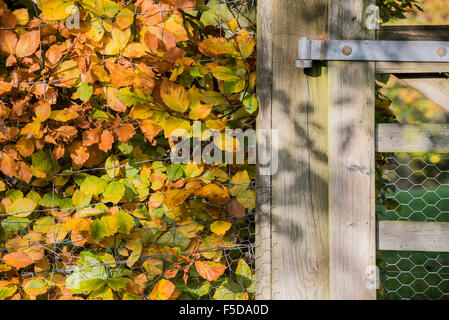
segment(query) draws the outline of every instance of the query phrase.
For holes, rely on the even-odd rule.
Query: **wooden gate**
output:
[[[434,75],[449,71],[449,63],[337,62],[317,63],[309,70],[295,69],[294,64],[297,57],[297,41],[302,37],[343,40],[449,40],[449,27],[384,27],[377,31],[365,28],[366,8],[375,0],[276,0],[258,0],[258,92],[260,111],[257,128],[277,130],[279,138],[277,153],[279,157],[278,171],[272,177],[258,176],[259,192],[257,220],[256,256],[257,298],[262,299],[376,299],[376,290],[372,283],[377,250],[449,251],[449,223],[376,221],[375,196],[375,152],[449,152],[449,127],[445,125],[421,125],[375,124],[375,73],[393,74],[443,107],[449,108],[449,82]]]

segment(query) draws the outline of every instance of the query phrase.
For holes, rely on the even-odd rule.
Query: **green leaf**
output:
[[[108,157],[105,162],[105,169],[107,174],[110,178],[114,178],[117,177],[120,171],[120,167],[119,166],[120,164],[117,157],[118,156],[112,155]]]
[[[107,285],[111,288],[116,291],[118,291],[122,289],[125,289],[127,284],[131,281],[129,278],[119,277],[121,278],[113,278],[107,281]]]
[[[254,278],[252,272],[250,268],[244,259],[240,259],[237,266],[236,271],[236,279],[239,284],[250,292],[254,292],[255,288]]]
[[[243,101],[243,105],[246,111],[251,114],[255,112],[256,111],[258,107],[258,103],[256,98],[255,95],[252,95],[245,97]]]
[[[106,267],[101,265],[102,263],[101,259],[96,255],[90,252],[84,251],[79,254],[81,258],[77,261],[76,265],[78,266],[73,273],[66,277],[65,286],[71,290],[73,294],[84,293],[89,293],[95,290],[99,290],[106,284],[109,277],[107,271]]]
[[[180,249],[185,250],[190,243],[190,240],[183,235],[173,227],[168,231],[161,236],[157,241],[158,244],[177,247],[182,248]]]
[[[99,241],[103,239],[106,235],[106,229],[105,225],[102,220],[98,219],[97,219],[93,221],[90,228],[90,234],[94,240]]]
[[[93,93],[93,87],[87,83],[83,82],[78,88],[77,91],[76,91],[79,98],[80,99],[84,102],[86,102],[89,100]]]
[[[119,100],[127,106],[129,107],[138,104],[144,104],[150,102],[150,99],[140,90],[136,90],[132,92],[129,87],[124,87],[119,90],[116,95]]]
[[[235,82],[236,81],[240,81],[242,77],[238,76],[234,70],[228,67],[222,66],[217,66],[212,69],[212,72],[213,76],[219,80]]]
[[[52,163],[49,154],[41,150],[32,155],[32,166],[37,169],[44,171],[47,173],[51,172],[52,167]]]
[[[220,300],[234,300],[238,299],[244,295],[244,290],[240,285],[236,283],[231,281],[230,279],[225,279],[227,280],[223,281],[220,287],[216,289],[213,299]]]
[[[121,200],[125,193],[125,187],[123,183],[116,181],[112,181],[114,182],[110,182],[106,188],[105,192],[103,194],[105,200],[112,202],[116,204],[117,203]]]
[[[76,190],[73,195],[72,198],[72,199],[74,206],[79,207],[84,207],[89,205],[91,201],[92,197],[92,194],[86,194],[79,190]]]
[[[118,232],[120,233],[129,234],[131,230],[135,227],[135,222],[133,217],[129,214],[122,210],[120,210],[115,216],[118,228]]]
[[[86,177],[86,178],[81,185],[80,189],[84,194],[98,195],[104,192],[107,182],[104,180],[100,178],[95,176],[90,175]]]
[[[176,181],[179,179],[183,176],[186,165],[182,164],[172,164],[167,166],[167,180],[172,181]]]
[[[14,233],[20,230],[21,229],[25,228],[29,225],[30,221],[29,219],[14,216],[10,216],[2,221],[1,225],[6,232],[9,233]]]

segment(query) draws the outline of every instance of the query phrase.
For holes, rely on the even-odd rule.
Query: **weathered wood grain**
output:
[[[398,221],[381,221],[377,224],[379,225],[378,234],[378,250],[407,251],[445,252],[449,252],[449,223],[437,222],[420,222]]]
[[[269,152],[271,144],[271,134],[270,136],[272,112],[272,8],[272,4],[271,0],[259,0],[257,8],[257,40],[257,92],[259,111],[256,125],[257,129],[267,130],[265,133],[265,140],[258,140],[258,147]],[[263,300],[267,300],[272,299],[272,262],[271,258],[272,250],[271,231],[272,233],[271,200],[271,175],[261,174],[261,165],[259,162],[257,166],[256,189],[257,198],[256,205],[256,237],[255,241],[256,267],[256,299]]]
[[[419,73],[445,73],[449,72],[449,63],[427,63],[405,62],[376,62],[376,73],[381,74],[401,74],[408,73],[406,74]]]
[[[298,39],[304,36],[315,39],[326,29],[325,12],[326,0],[278,0],[273,2],[273,60],[272,123],[273,129],[278,130],[279,142],[278,150],[279,166],[272,179],[273,226],[274,230],[272,237],[273,245],[272,261],[273,265],[273,299],[329,299],[328,248],[328,192],[327,137],[327,111],[328,107],[327,90],[327,70],[319,64],[305,74],[303,70],[295,68]]]
[[[449,152],[449,124],[378,124],[376,132],[376,148],[377,152]]]
[[[374,144],[374,95],[375,67],[374,63],[358,62],[329,62],[330,105],[329,118],[329,202],[330,262],[330,285],[331,299],[356,299],[367,300],[376,298],[376,290],[366,287],[367,269],[375,266],[375,180],[374,163],[375,157]],[[366,6],[376,1],[356,0],[351,1],[341,0],[330,0],[329,23],[330,39],[374,39],[374,33],[364,28],[365,10]]]
[[[449,26],[445,25],[425,25],[423,26],[417,25],[413,26],[382,26],[380,30],[378,30],[376,37],[379,40],[392,40],[415,41],[449,41]]]

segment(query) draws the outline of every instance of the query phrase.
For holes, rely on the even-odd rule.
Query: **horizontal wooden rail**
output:
[[[409,73],[407,74],[416,73],[449,73],[449,63],[427,63],[405,62],[376,62],[376,73],[381,74],[400,74]]]
[[[448,152],[449,152],[449,124],[424,124],[420,125],[406,124],[378,124],[376,132],[376,152]]]
[[[415,41],[449,41],[449,26],[383,26],[377,33],[377,40],[392,40]],[[376,65],[376,73],[444,73],[449,72],[449,63],[433,63],[397,62],[378,62]]]
[[[449,252],[449,223],[437,222],[420,222],[398,221],[380,221],[378,224],[378,250],[407,251],[447,252]]]
[[[377,33],[377,40],[393,40],[416,41],[449,41],[449,25],[428,25],[426,26],[383,26]]]

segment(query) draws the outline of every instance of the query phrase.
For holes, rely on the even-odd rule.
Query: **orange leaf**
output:
[[[100,149],[105,152],[109,151],[112,147],[113,141],[114,143],[114,138],[112,134],[111,134],[109,130],[104,130],[101,135],[100,140],[101,140],[99,146]]]
[[[18,169],[18,165],[15,161],[11,156],[4,152],[1,155],[0,170],[6,175],[10,177],[14,176]]]
[[[82,145],[80,141],[76,141],[74,142],[73,142],[70,149],[71,153],[71,157],[74,163],[81,165],[85,163],[88,159],[90,155],[89,154],[87,148],[83,146]]]
[[[6,255],[3,257],[3,261],[7,264],[14,267],[19,269],[23,267],[27,266],[33,263],[33,259],[26,254],[18,251],[19,252],[14,252]]]
[[[130,139],[135,135],[135,131],[134,126],[130,123],[126,123],[116,130],[115,132],[119,141],[124,142],[128,141]]]
[[[226,205],[229,200],[229,194],[226,188],[220,186],[216,184],[210,184],[203,187],[196,192],[194,193],[200,197],[206,198],[211,202],[215,204],[219,204],[224,205],[225,203]]]
[[[161,130],[153,120],[148,119],[146,120],[139,121],[140,127],[142,131],[142,132],[149,141],[155,146],[156,142],[153,138],[158,135],[160,131]]]
[[[22,35],[19,40],[17,44],[16,51],[16,56],[19,57],[26,57],[31,55],[36,51],[39,46],[40,39],[39,38],[39,31],[37,30],[32,30],[34,31],[27,32]]]
[[[46,56],[49,62],[53,65],[60,61],[62,57],[63,47],[58,45],[52,45],[46,52]]]
[[[30,168],[29,167],[25,162],[21,161],[19,163],[18,174],[19,178],[27,183],[29,183],[32,177],[32,173]]]
[[[0,50],[5,52],[11,55],[15,53],[17,43],[17,39],[16,35],[13,31],[9,30],[1,30],[0,33]]]
[[[33,139],[27,139],[27,138],[23,136],[17,141],[16,145],[16,149],[23,157],[27,157],[32,155],[34,151],[34,143]]]
[[[90,146],[95,144],[99,142],[100,136],[100,132],[101,128],[98,127],[98,128],[88,130],[83,133],[83,137],[82,138],[83,142],[83,146]]]
[[[195,265],[196,269],[200,275],[201,276],[205,279],[209,281],[213,281],[218,279],[224,272],[226,270],[226,266],[212,261],[195,261]]]
[[[153,300],[168,300],[174,292],[175,290],[175,285],[171,282],[170,281],[165,279],[160,279],[153,289],[150,295],[150,299]]]
[[[51,111],[51,107],[49,103],[48,102],[40,101],[35,107],[34,111],[35,111],[37,118],[40,122],[42,122],[46,120],[50,117]]]

